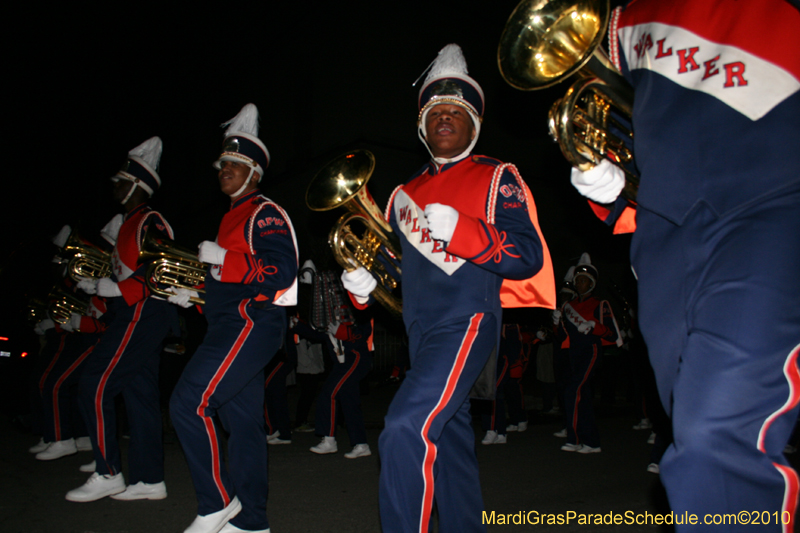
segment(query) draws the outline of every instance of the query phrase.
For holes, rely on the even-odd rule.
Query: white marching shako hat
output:
[[[468,75],[466,60],[460,47],[456,44],[449,44],[442,48],[430,66],[426,77],[419,92],[418,99],[418,132],[421,140],[427,145],[425,138],[425,118],[429,110],[436,105],[443,104],[457,105],[466,109],[473,121],[475,129],[475,135],[467,151],[459,156],[450,160],[443,160],[438,162],[445,162],[458,160],[470,153],[478,138],[485,105],[483,90],[477,82]]]
[[[265,169],[269,166],[270,154],[266,147],[258,137],[259,127],[259,116],[257,107],[251,103],[247,103],[234,118],[227,122],[222,124],[222,128],[227,126],[220,156],[213,164],[214,168],[221,169],[221,161],[232,161],[246,164],[255,172],[259,172],[259,182],[263,177]]]
[[[157,136],[153,136],[128,152],[128,156],[122,167],[111,179],[116,182],[121,179],[130,181],[134,183],[125,199],[123,204],[129,199],[136,187],[140,187],[152,196],[162,183],[157,171],[162,152],[162,140]]]

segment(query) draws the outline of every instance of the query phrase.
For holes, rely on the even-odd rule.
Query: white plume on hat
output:
[[[564,278],[564,282],[572,282],[574,277],[575,267],[571,266],[566,273]]]
[[[128,156],[137,157],[147,164],[152,169],[156,171],[159,164],[162,152],[162,142],[159,136],[155,136],[148,139],[141,144],[129,151]]]
[[[431,80],[454,75],[460,76],[467,75],[468,73],[466,60],[459,45],[455,44],[449,44],[442,48],[439,52],[432,64],[424,81],[423,86],[427,85]]]
[[[459,45],[451,43],[442,48],[432,63],[420,90],[419,97],[420,114],[418,118],[418,136],[425,145],[434,160],[440,164],[444,164],[461,160],[468,156],[476,144],[480,135],[483,110],[483,92],[479,84],[468,75],[467,63],[464,55]],[[438,103],[446,104],[454,104],[464,108],[472,120],[475,133],[467,149],[462,153],[452,158],[441,158],[434,155],[426,139],[425,121],[430,108]],[[444,94],[431,96],[427,101],[423,101],[423,96],[432,84],[446,78],[457,79],[473,88],[479,96],[480,104],[477,109],[474,103],[463,97],[459,88],[458,96],[452,94]]]
[[[257,107],[251,103],[247,103],[235,117],[221,125],[222,127],[229,126],[225,132],[225,137],[236,135],[238,133],[245,133],[258,138],[259,126],[259,116]]]

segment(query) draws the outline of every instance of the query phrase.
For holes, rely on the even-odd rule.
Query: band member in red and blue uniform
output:
[[[82,502],[92,501],[111,495],[122,500],[166,498],[167,494],[164,481],[162,427],[158,382],[159,359],[164,337],[180,332],[176,309],[165,300],[151,294],[144,281],[144,267],[138,265],[138,258],[144,233],[151,227],[172,237],[172,230],[162,215],[149,207],[146,202],[161,184],[157,169],[162,149],[161,139],[154,136],[130,151],[123,167],[112,179],[114,200],[121,203],[126,211],[112,254],[112,277],[78,282],[78,287],[107,299],[107,328],[84,367],[79,386],[80,403],[92,443],[96,470],[84,485],[67,493],[66,498],[71,501]],[[127,488],[123,477],[117,433],[114,398],[122,393],[127,412],[131,438],[128,456],[129,484]]]
[[[797,418],[800,395],[800,308],[792,297],[800,292],[800,201],[800,54],[785,39],[800,33],[800,3],[777,0],[754,1],[702,0],[666,2],[638,0],[611,15],[609,57],[633,86],[636,96],[633,109],[634,155],[641,179],[636,207],[618,197],[624,179],[612,165],[601,165],[587,172],[573,171],[573,182],[581,193],[595,201],[594,211],[619,231],[634,230],[630,259],[638,277],[640,325],[655,374],[662,403],[671,417],[675,439],[658,466],[672,509],[676,516],[734,515],[749,509],[772,517],[762,530],[794,532],[800,480],[782,453]],[[677,524],[677,531],[707,530],[702,520],[697,525]]]
[[[603,346],[615,343],[621,346],[621,337],[609,303],[604,300],[599,300],[592,295],[598,279],[598,270],[591,263],[589,254],[584,253],[575,268],[572,282],[578,296],[552,313],[559,329],[558,339],[564,339],[560,347],[566,350],[570,365],[569,377],[564,394],[564,407],[566,423],[567,442],[560,450],[585,454],[601,452],[599,431],[594,417],[592,381],[603,351]]]
[[[373,333],[373,319],[367,316],[365,312],[357,312],[353,323],[335,322],[330,324],[328,330],[336,360],[317,397],[315,421],[315,433],[323,438],[319,444],[310,448],[311,452],[319,454],[337,453],[338,449],[336,438],[337,416],[337,406],[341,406],[341,410],[346,426],[352,450],[344,455],[347,459],[370,456],[371,452],[368,444],[361,402],[361,392],[360,383],[371,370],[373,362],[372,354],[374,350]]]
[[[199,260],[212,265],[206,278],[204,314],[209,324],[205,339],[187,365],[174,390],[170,403],[171,417],[189,465],[198,501],[198,514],[185,533],[269,531],[266,508],[268,490],[266,433],[264,419],[264,369],[280,347],[285,334],[287,318],[284,306],[296,305],[298,261],[297,243],[290,219],[281,207],[260,193],[258,185],[269,162],[269,153],[258,136],[258,110],[248,103],[228,125],[221,155],[215,163],[221,190],[232,199],[230,209],[222,220],[216,241],[203,241],[199,247]],[[223,462],[222,435],[215,423],[216,415],[229,435],[227,469]]]
[[[513,307],[537,306],[554,307],[555,292],[549,252],[538,228],[535,207],[529,189],[513,165],[470,153],[478,138],[484,107],[483,92],[477,82],[467,75],[466,62],[458,45],[448,45],[439,53],[419,93],[419,135],[433,157],[407,184],[398,187],[391,197],[385,215],[401,240],[403,317],[408,335],[411,367],[390,406],[379,441],[381,459],[380,490],[381,520],[384,532],[429,532],[434,504],[438,510],[440,532],[486,531],[481,518],[483,508],[469,400],[471,390],[488,363],[483,397],[493,399],[495,358],[499,343],[502,305]],[[343,284],[361,306],[377,283],[363,267],[343,274]]]
[[[78,403],[78,386],[84,363],[92,352],[106,326],[103,316],[106,309],[106,300],[95,295],[90,298],[86,316],[73,312],[65,323],[55,325],[53,333],[47,332],[48,343],[45,349],[56,349],[39,381],[39,390],[42,402],[43,422],[43,440],[49,444],[46,448],[35,455],[38,460],[52,460],[81,451],[91,451],[91,444]],[[78,291],[74,281],[68,277],[64,277],[65,290]]]

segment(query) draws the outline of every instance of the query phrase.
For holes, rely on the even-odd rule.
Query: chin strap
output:
[[[125,197],[120,203],[124,206],[132,196],[134,192],[137,188],[137,183],[129,180],[132,184],[132,185],[129,190],[129,191]]]
[[[235,198],[242,194],[249,184],[255,171],[255,168],[251,167],[250,173],[239,190],[238,189],[235,193],[228,195],[232,198]]]

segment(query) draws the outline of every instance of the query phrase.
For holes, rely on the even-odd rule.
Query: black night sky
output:
[[[22,288],[26,294],[49,288],[50,279],[42,283],[40,271],[55,251],[48,239],[64,224],[78,225],[85,233],[95,232],[118,211],[110,199],[110,178],[119,168],[129,150],[154,134],[165,143],[160,169],[163,185],[151,203],[171,221],[178,243],[193,248],[202,240],[215,238],[217,225],[229,202],[219,191],[211,164],[219,152],[223,131],[218,125],[234,116],[245,103],[254,102],[261,112],[261,136],[273,156],[261,187],[265,194],[287,208],[299,235],[302,260],[310,256],[324,264],[328,229],[340,213],[314,214],[304,206],[306,184],[331,158],[356,147],[374,151],[378,166],[368,186],[382,209],[392,189],[416,171],[429,157],[415,133],[417,91],[412,84],[446,43],[461,44],[472,76],[483,86],[487,102],[484,124],[476,152],[515,163],[533,191],[542,228],[552,252],[557,279],[587,250],[600,269],[601,281],[631,284],[627,256],[629,237],[613,237],[569,183],[569,166],[546,134],[546,111],[554,100],[565,92],[567,84],[528,94],[509,87],[499,74],[496,61],[498,40],[516,1],[450,3],[413,0],[399,3],[367,2],[321,3],[265,2],[201,7],[199,3],[178,7],[117,4],[99,11],[71,4],[60,7],[15,7],[6,17],[5,84],[10,90],[5,97],[6,161],[0,246],[0,284],[8,305]]]

